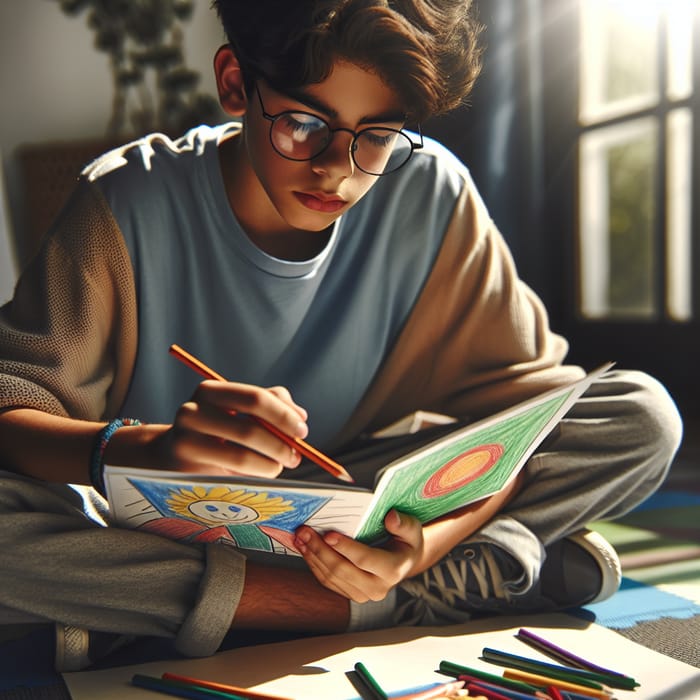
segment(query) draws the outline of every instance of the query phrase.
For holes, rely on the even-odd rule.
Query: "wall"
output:
[[[86,25],[86,12],[74,18],[63,14],[57,0],[25,0],[10,2],[0,1],[0,152],[8,210],[6,217],[2,216],[3,192],[0,188],[0,304],[8,298],[14,284],[15,236],[21,235],[22,225],[21,198],[15,152],[20,144],[99,137],[104,136],[111,110],[112,86],[107,55],[93,49],[93,33]],[[194,15],[185,29],[185,60],[188,67],[201,72],[200,90],[215,95],[215,86],[212,69],[212,58],[217,47],[224,42],[223,32],[208,0],[196,0]]]

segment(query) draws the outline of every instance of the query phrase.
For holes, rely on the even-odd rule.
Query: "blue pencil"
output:
[[[511,700],[539,700],[540,695],[515,691],[509,688],[484,681],[478,680],[468,682],[468,686],[481,687],[487,690],[492,691],[508,698]]]

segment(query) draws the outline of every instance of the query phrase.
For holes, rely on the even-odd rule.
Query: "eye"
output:
[[[368,141],[368,143],[374,147],[381,148],[386,148],[390,146],[397,137],[398,132],[387,130],[370,130],[362,132],[363,137]]]
[[[301,134],[305,135],[311,133],[325,130],[327,126],[323,121],[312,115],[306,113],[288,112],[283,114],[278,117],[280,125],[287,131],[296,134]]]
[[[234,505],[229,505],[228,508],[228,510],[234,513],[239,513],[241,510],[241,508]]]
[[[206,510],[209,512],[218,512],[219,508],[218,507],[214,505],[209,504],[205,506],[205,510]]]

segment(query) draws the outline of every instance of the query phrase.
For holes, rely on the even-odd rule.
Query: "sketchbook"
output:
[[[277,479],[202,475],[106,465],[105,480],[113,525],[151,532],[177,540],[191,542],[218,542],[257,552],[299,556],[293,543],[295,530],[304,523],[320,532],[335,530],[369,544],[380,541],[386,535],[383,525],[384,516],[393,508],[427,522],[492,495],[504,488],[593,380],[609,369],[610,363],[592,372],[577,382],[551,390],[483,420],[464,426],[387,464],[377,471],[374,490],[348,485]]]

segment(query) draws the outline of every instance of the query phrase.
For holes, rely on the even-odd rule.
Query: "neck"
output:
[[[265,253],[282,260],[299,261],[311,259],[320,253],[328,243],[332,230],[332,226],[323,231],[309,231],[291,228],[280,217],[257,180],[246,156],[244,139],[239,133],[223,141],[219,146],[219,162],[229,203],[233,212],[249,239]],[[250,183],[257,183],[254,192]]]
[[[253,234],[246,232],[251,241],[264,252],[278,259],[299,262],[312,259],[322,252],[330,238],[331,230],[330,228],[320,232],[313,232],[294,230],[277,233],[268,233],[263,236]]]

